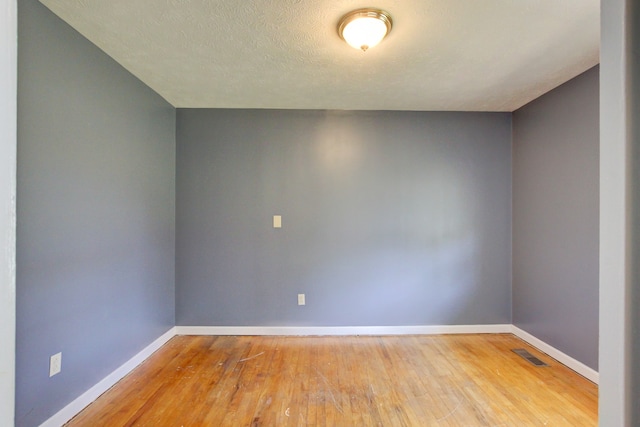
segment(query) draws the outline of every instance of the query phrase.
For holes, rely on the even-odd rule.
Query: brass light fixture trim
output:
[[[355,21],[362,18],[377,19],[386,25],[386,32],[379,41],[378,39],[373,46],[383,40],[391,31],[393,24],[391,16],[388,12],[379,9],[371,8],[362,8],[349,12],[341,18],[338,24],[338,34],[343,40],[352,46],[356,47],[345,38],[344,33],[345,28],[350,24]],[[363,44],[358,46],[363,52],[372,47],[367,44]]]

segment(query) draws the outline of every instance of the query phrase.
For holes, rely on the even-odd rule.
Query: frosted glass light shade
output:
[[[364,51],[379,44],[391,30],[392,26],[392,21],[390,15],[386,12],[380,10],[370,9],[361,9],[350,12],[340,20],[338,27],[338,33],[349,45],[357,49]]]

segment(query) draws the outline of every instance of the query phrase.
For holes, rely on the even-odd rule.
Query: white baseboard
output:
[[[50,418],[40,425],[40,427],[60,427],[70,420],[87,406],[91,403],[135,368],[169,340],[176,335],[175,327],[170,329],[137,354],[83,394],[74,400]]]
[[[425,335],[448,334],[489,333],[511,333],[512,324],[492,324],[490,325],[445,325],[423,326],[361,326],[339,327],[315,327],[311,326],[289,327],[267,326],[262,327],[254,326],[176,326],[176,335],[253,335],[294,336],[333,336],[356,335]]]
[[[423,326],[364,326],[342,327],[292,327],[218,326],[179,326],[173,327],[128,361],[43,423],[40,427],[60,427],[71,419],[140,364],[175,335],[233,335],[318,336],[373,335],[427,335],[450,334],[511,333],[583,376],[597,384],[599,380],[598,372],[553,347],[521,329],[511,324],[490,324],[488,325],[445,325]]]
[[[599,373],[593,369],[589,367],[550,345],[516,326],[512,325],[511,332],[515,335],[534,347],[548,355],[596,384],[599,384]]]

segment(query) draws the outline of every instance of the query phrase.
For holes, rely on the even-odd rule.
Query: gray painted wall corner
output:
[[[599,72],[596,66],[513,113],[513,141],[514,151],[513,169],[513,316],[514,324],[595,370],[598,370],[598,335],[599,181]]]
[[[175,325],[175,109],[35,0],[22,0],[18,12],[19,49],[18,66],[18,124],[17,313],[16,426],[37,426]],[[62,373],[48,378],[49,356],[62,351]]]
[[[630,342],[630,363],[628,377],[631,381],[628,400],[631,404],[631,425],[640,425],[640,405],[636,405],[640,397],[640,252],[640,106],[640,4],[636,1],[630,3],[627,10],[627,22],[629,34],[628,67],[628,84],[626,93],[628,105],[626,120],[628,125],[628,156],[627,163],[629,168],[628,183],[629,210],[630,214],[627,218],[629,228],[627,237],[630,241],[630,253],[629,258],[632,265],[628,272],[629,276],[628,306],[630,310],[630,324],[627,331],[627,336]]]
[[[15,382],[15,314],[16,306],[15,258],[16,250],[16,125],[17,57],[17,6],[15,0],[1,0],[0,5],[0,425],[10,426],[14,424]]]
[[[627,234],[631,231],[626,221],[628,209],[626,194],[630,190],[627,179],[627,168],[631,163],[628,158],[628,130],[631,118],[627,109],[629,76],[627,67],[630,53],[628,47],[630,17],[627,13],[628,7],[633,4],[634,0],[608,0],[601,3],[600,127],[600,341],[599,345],[600,371],[599,394],[599,417],[602,425],[617,427],[634,425],[632,418],[633,407],[637,406],[640,396],[632,394],[631,380],[633,373],[631,353],[633,323],[629,320],[632,303],[626,299],[629,295],[627,271],[629,259],[627,252]]]

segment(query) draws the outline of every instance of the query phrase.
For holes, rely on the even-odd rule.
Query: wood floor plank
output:
[[[483,335],[326,337],[176,336],[67,424],[71,427],[86,426],[436,426],[597,426],[598,387],[548,356],[531,347],[511,334]],[[524,348],[550,366],[536,367],[513,352],[513,348]]]

